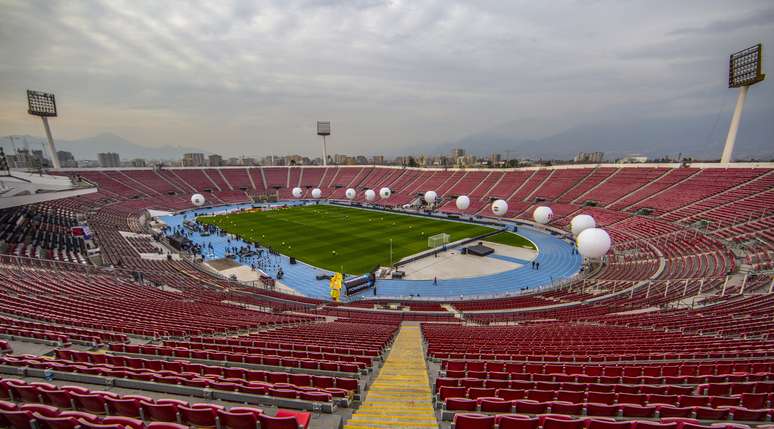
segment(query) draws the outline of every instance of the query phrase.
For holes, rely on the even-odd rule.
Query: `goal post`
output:
[[[428,237],[428,248],[434,248],[439,247],[445,245],[449,243],[450,235],[445,233],[441,233]]]

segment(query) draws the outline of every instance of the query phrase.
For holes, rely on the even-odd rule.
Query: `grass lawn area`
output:
[[[242,213],[196,218],[200,223],[217,225],[225,231],[240,236],[248,241],[272,248],[283,254],[294,257],[313,266],[332,271],[344,270],[348,274],[363,274],[378,266],[387,266],[390,262],[390,241],[392,237],[393,261],[427,250],[427,240],[429,236],[442,233],[450,234],[450,242],[481,235],[493,230],[489,227],[459,222],[441,220],[423,217],[328,205],[309,205],[260,212]]]
[[[500,244],[508,245],[516,247],[522,247],[526,248],[535,249],[535,247],[533,243],[525,238],[515,233],[511,232],[502,232],[488,237],[484,240]]]

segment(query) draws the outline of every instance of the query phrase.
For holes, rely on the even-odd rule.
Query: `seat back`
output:
[[[129,399],[105,398],[110,414],[129,417],[141,417],[139,400],[133,399]]]
[[[81,429],[124,429],[124,425],[116,423],[108,424],[104,424],[89,422],[84,420],[79,422],[79,426],[80,424]]]
[[[117,424],[122,426],[128,429],[144,429],[146,424],[141,420],[123,416],[110,416],[102,419],[103,424]]]
[[[4,411],[0,411],[0,415],[8,422],[13,429],[32,429],[32,425],[31,423],[33,419],[32,412],[23,410],[13,411]]]
[[[493,429],[495,424],[495,417],[481,414],[456,414],[454,419],[455,429]]]
[[[259,416],[260,425],[261,429],[298,429],[298,423],[295,417],[289,416],[285,417],[281,417],[269,416],[263,414]]]
[[[572,419],[568,420],[564,419],[559,419],[552,417],[548,417],[543,420],[542,429],[583,429],[585,421],[581,419]]]
[[[192,408],[181,406],[178,409],[181,418],[181,422],[190,426],[205,427],[216,427],[216,411],[211,408]]]
[[[26,385],[16,385],[12,384],[11,389],[13,393],[15,398],[24,402],[36,403],[41,401],[38,389],[36,386]]]
[[[33,415],[37,424],[40,429],[74,429],[79,426],[79,421],[72,417],[50,417],[35,413]]]
[[[218,409],[217,414],[221,428],[224,429],[255,429],[258,419],[257,415],[245,412],[231,412]]]
[[[90,412],[96,414],[106,414],[106,404],[105,400],[102,396],[94,394],[83,394],[72,392],[70,394],[74,401],[77,409]]]
[[[537,429],[539,426],[539,420],[536,418],[530,418],[525,416],[515,415],[502,415],[497,420],[499,429]]]
[[[177,405],[169,403],[167,404],[158,404],[141,401],[141,407],[146,420],[161,422],[177,422]]]
[[[637,420],[634,429],[677,429],[678,423],[674,422],[666,423],[660,423],[647,421]]]
[[[633,423],[630,421],[613,421],[603,420],[591,419],[587,429],[633,429],[632,426]]]
[[[44,402],[51,405],[55,406],[61,409],[70,409],[74,408],[71,395],[67,391],[58,389],[52,390],[40,388],[39,391]]]

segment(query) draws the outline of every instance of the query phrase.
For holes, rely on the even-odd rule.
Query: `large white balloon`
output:
[[[587,229],[596,227],[596,223],[593,217],[589,215],[585,214],[580,214],[572,218],[571,223],[571,230],[572,234],[576,237],[583,231]]]
[[[424,199],[428,204],[432,204],[436,201],[437,197],[437,192],[431,190],[424,193]]]
[[[542,224],[546,224],[550,222],[553,217],[553,212],[550,207],[543,206],[539,206],[534,210],[533,214],[533,218],[537,223]]]
[[[298,198],[302,197],[303,191],[300,187],[295,187],[294,189],[293,187],[292,193],[293,197]]]
[[[468,196],[462,195],[457,197],[455,202],[456,204],[457,209],[461,210],[465,210],[469,208],[470,204],[470,200]]]
[[[314,188],[311,193],[313,198],[317,199],[321,197],[321,190],[318,188]]]
[[[351,200],[355,198],[356,197],[356,193],[355,189],[351,188],[348,188],[345,192],[346,199],[347,198]]]
[[[590,228],[581,232],[576,239],[576,243],[579,253],[583,256],[589,258],[599,258],[605,255],[611,247],[611,239],[607,232],[599,228]]]
[[[389,188],[385,187],[382,187],[380,191],[380,196],[382,199],[386,199],[390,197],[391,193],[391,191]]]
[[[508,205],[506,201],[501,199],[497,199],[499,200],[494,201],[491,207],[492,212],[496,215],[499,216],[503,216],[507,213],[508,209]]]
[[[367,201],[374,201],[376,197],[376,194],[374,190],[370,189],[369,189],[365,191],[365,196]]]
[[[193,194],[191,197],[191,201],[193,205],[197,206],[201,206],[204,205],[205,201],[205,197],[201,194],[197,193],[198,194]]]

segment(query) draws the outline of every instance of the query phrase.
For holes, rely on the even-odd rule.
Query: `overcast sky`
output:
[[[544,137],[576,125],[624,114],[685,116],[712,113],[732,105],[736,93],[726,88],[728,54],[757,42],[774,47],[774,1],[750,1],[590,1],[317,0],[237,1],[108,1],[0,0],[0,134],[42,134],[40,122],[26,114],[25,88],[56,92],[61,116],[52,122],[56,138],[75,139],[109,131],[146,146],[183,145],[229,155],[279,153],[318,154],[319,142],[313,131],[316,119],[333,120],[332,152],[376,154],[395,150],[419,153],[422,147],[454,141],[470,134],[518,121],[520,138]],[[771,107],[773,92],[767,81],[752,90],[748,110]]]

